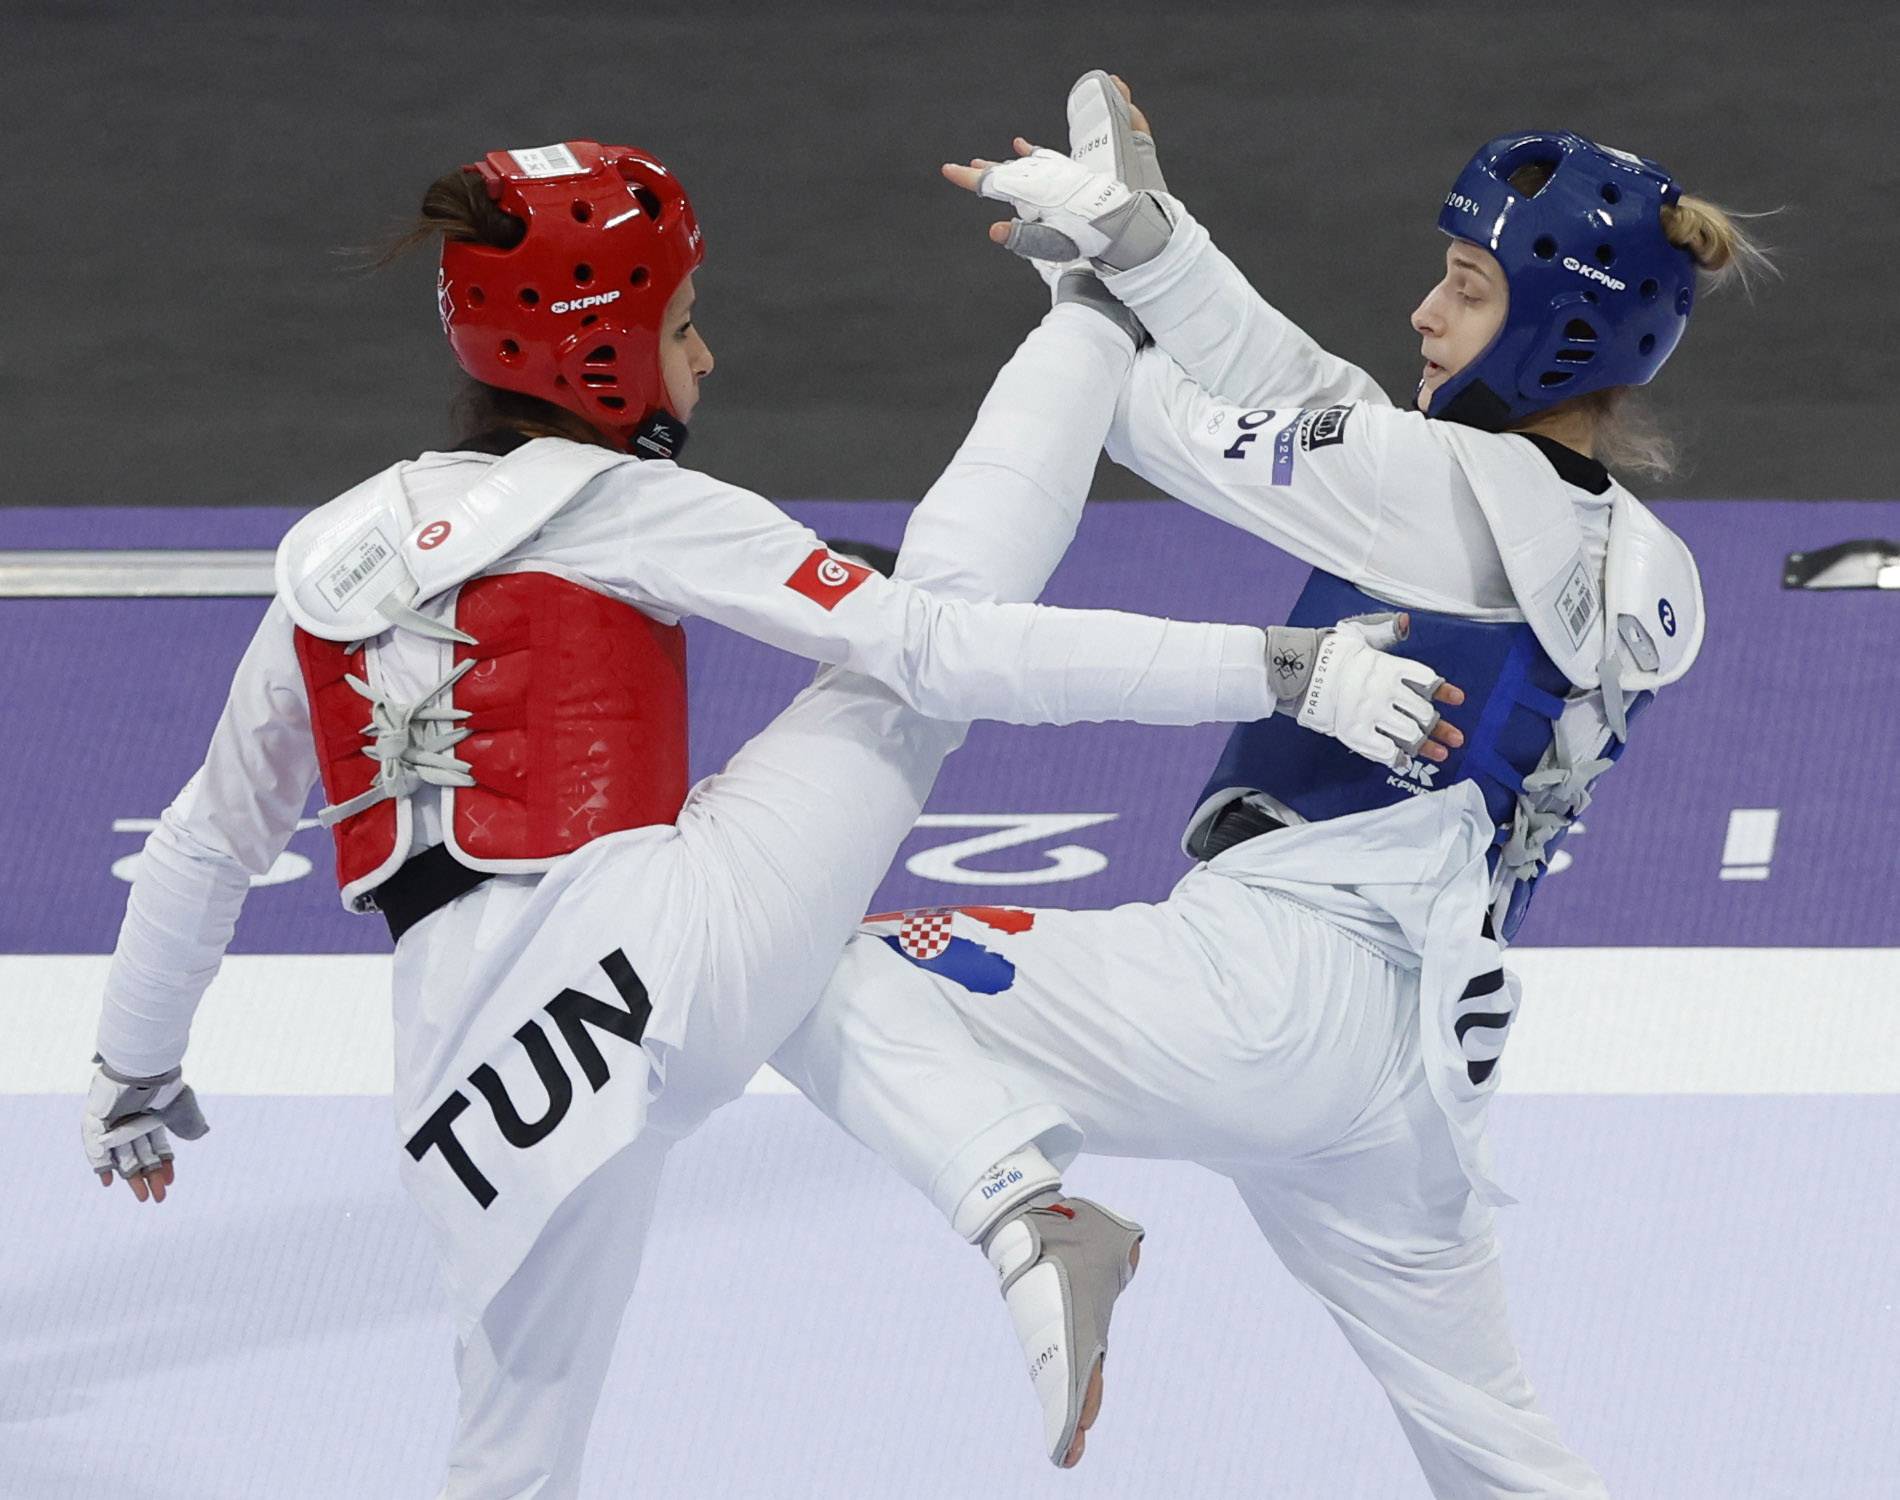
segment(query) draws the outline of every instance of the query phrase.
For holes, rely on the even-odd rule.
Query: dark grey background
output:
[[[4,504],[310,504],[447,435],[452,368],[435,323],[431,267],[423,258],[365,277],[337,249],[376,241],[439,172],[489,149],[588,135],[652,148],[683,176],[707,233],[701,323],[720,360],[695,432],[694,463],[779,498],[914,496],[950,454],[991,373],[1041,306],[1041,284],[982,237],[991,212],[937,180],[941,158],[1003,153],[1013,132],[1060,141],[1066,84],[1092,64],[1123,72],[1153,117],[1171,182],[1262,289],[1324,341],[1403,393],[1417,376],[1416,340],[1405,320],[1442,259],[1434,211],[1452,176],[1478,142],[1519,125],[1569,127],[1661,159],[1690,189],[1737,207],[1787,209],[1764,227],[1788,273],[1756,302],[1712,298],[1654,392],[1691,460],[1664,495],[1881,498],[1897,493],[1900,298],[1892,265],[1900,200],[1900,117],[1888,79],[1900,41],[1895,7],[1673,3],[1136,5],[1114,0],[1060,6],[635,4],[120,5],[0,2],[0,126],[4,126]],[[1147,493],[1122,471],[1104,468],[1098,494]]]

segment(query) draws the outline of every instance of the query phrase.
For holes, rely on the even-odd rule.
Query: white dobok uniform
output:
[[[853,941],[822,1001],[774,1062],[822,1108],[951,1216],[992,1165],[1033,1142],[1060,1164],[1077,1151],[1194,1160],[1229,1175],[1281,1260],[1325,1305],[1385,1390],[1437,1496],[1601,1496],[1605,1486],[1537,1408],[1508,1328],[1491,1207],[1508,1200],[1490,1180],[1483,1115],[1500,1070],[1469,1067],[1498,1057],[1520,994],[1514,977],[1473,1005],[1466,983],[1501,966],[1483,921],[1496,893],[1486,859],[1495,828],[1474,782],[1428,791],[1434,767],[1415,762],[1401,804],[1320,823],[1268,831],[1192,868],[1165,901],[1096,911],[956,909],[873,922]],[[1681,545],[1618,486],[1567,482],[1527,438],[1468,430],[1393,406],[1365,373],[1328,354],[1261,299],[1184,211],[1169,246],[1146,266],[1104,278],[1154,335],[1120,396],[1109,453],[1168,492],[1395,605],[1483,620],[1528,621],[1574,684],[1556,736],[1571,763],[1593,759],[1608,741],[1606,693],[1654,687],[1685,668],[1701,626],[1692,565]],[[1602,622],[1657,567],[1671,572],[1686,645],[1647,676],[1633,669]],[[1650,558],[1606,569],[1614,532],[1646,543]],[[1194,814],[1197,828],[1226,802],[1220,797]]]
[[[552,511],[481,570],[551,572],[668,622],[697,614],[832,666],[719,772],[693,787],[676,822],[602,836],[538,874],[500,874],[421,921],[397,943],[393,969],[396,1128],[404,1143],[460,1095],[450,1137],[493,1192],[481,1202],[440,1147],[399,1154],[401,1172],[435,1235],[457,1323],[461,1411],[445,1495],[461,1500],[570,1497],[668,1147],[743,1087],[814,1002],[967,719],[1243,721],[1272,712],[1263,630],[974,601],[1033,599],[1069,543],[1132,352],[1127,336],[1088,309],[1057,306],[1000,373],[965,445],[911,518],[896,580],[871,574],[816,598],[790,585],[823,552],[818,538],[762,498],[663,461],[614,460],[557,508],[535,491],[538,456],[571,473],[577,446],[546,438],[500,460],[466,452],[429,454],[395,471],[416,527],[400,545],[418,579],[434,565],[421,519],[449,512],[480,480],[510,463],[520,505]],[[153,1076],[181,1063],[193,1010],[220,962],[249,883],[287,844],[318,771],[286,599],[279,596],[243,657],[205,760],[147,842],[110,972],[98,1040],[101,1058],[126,1075]],[[643,984],[652,1010],[639,1046],[597,1030],[592,1077],[546,1025],[539,1038],[568,1078],[570,1099],[559,1108],[518,1037],[568,988],[615,1004],[613,953]],[[371,677],[396,696],[421,697],[442,678],[448,644],[398,628],[371,637]],[[411,852],[443,841],[442,788],[425,785],[406,801],[402,827]],[[422,589],[414,607],[442,619],[442,599]]]

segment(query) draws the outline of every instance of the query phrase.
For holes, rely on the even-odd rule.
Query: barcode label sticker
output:
[[[1585,564],[1578,560],[1566,581],[1557,601],[1557,614],[1568,634],[1573,649],[1581,649],[1597,616],[1597,594]]]
[[[532,178],[548,178],[581,173],[585,170],[566,144],[554,144],[542,147],[511,149],[508,153],[521,173]]]
[[[317,577],[318,588],[333,609],[341,611],[349,599],[357,594],[396,558],[396,550],[379,529],[374,529],[336,555]]]

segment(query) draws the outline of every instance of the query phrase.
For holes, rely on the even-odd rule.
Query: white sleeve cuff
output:
[[[1266,631],[1254,626],[1223,626],[1218,694],[1219,716],[1223,722],[1244,723],[1268,717],[1275,711],[1276,701],[1272,693],[1268,668]]]

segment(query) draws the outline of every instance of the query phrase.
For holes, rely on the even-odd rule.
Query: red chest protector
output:
[[[453,748],[476,784],[443,788],[447,844],[460,863],[495,872],[534,871],[606,834],[675,820],[687,792],[687,706],[684,633],[610,597],[548,573],[527,572],[477,577],[459,586],[452,623],[478,643],[454,646],[454,663],[474,662],[443,696],[467,713],[468,736]],[[378,764],[364,753],[373,740],[364,727],[369,705],[344,680],[346,673],[365,679],[367,646],[354,652],[298,628],[295,639],[310,706],[323,787],[332,805],[365,793],[377,779]],[[409,810],[406,800],[385,799],[334,823],[339,884],[353,907],[407,856]]]

